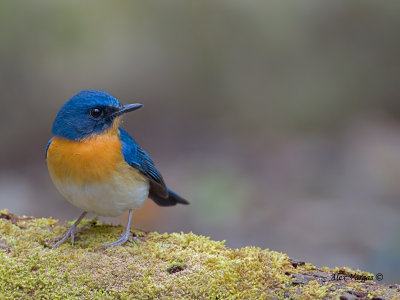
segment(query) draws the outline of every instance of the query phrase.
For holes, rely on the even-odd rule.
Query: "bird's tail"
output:
[[[156,195],[150,195],[150,197],[154,202],[160,206],[173,206],[179,203],[180,204],[185,204],[185,205],[189,204],[189,202],[174,192],[172,190],[168,189],[168,198],[163,198]]]

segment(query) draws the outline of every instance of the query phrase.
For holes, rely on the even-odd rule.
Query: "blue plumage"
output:
[[[160,172],[158,171],[149,155],[144,150],[140,148],[134,140],[125,130],[120,127],[120,139],[122,143],[122,151],[125,161],[131,166],[136,168],[150,180],[150,186],[149,197],[154,201],[161,206],[167,206],[174,205],[177,203],[188,204],[188,202],[166,187],[164,180]]]
[[[52,137],[47,144],[45,152],[45,158],[47,158],[47,153],[50,145],[53,139],[53,137]]]
[[[136,168],[150,179],[151,183],[151,190],[157,190],[157,195],[165,197],[168,197],[168,192],[162,176],[159,171],[155,167],[153,162],[149,155],[142,149],[138,146],[134,140],[125,130],[120,127],[120,139],[122,143],[122,152],[124,156],[125,161],[131,166]]]
[[[113,118],[103,118],[97,119],[91,118],[88,114],[89,110],[94,108],[98,108],[109,111],[111,113],[115,111],[115,109],[124,107],[117,99],[105,92],[96,90],[84,90],[73,97],[66,103],[65,103],[58,113],[54,122],[52,130],[53,135],[73,140],[80,140],[92,134],[100,133],[109,128],[113,122]]]

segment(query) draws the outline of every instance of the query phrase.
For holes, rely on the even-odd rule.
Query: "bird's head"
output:
[[[70,99],[59,111],[53,124],[52,134],[56,136],[71,140],[81,140],[87,137],[105,132],[112,127],[122,114],[141,108],[143,104],[134,104],[122,105],[116,98],[105,92],[97,90],[86,90],[80,92]]]

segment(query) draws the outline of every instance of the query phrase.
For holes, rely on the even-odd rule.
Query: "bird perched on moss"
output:
[[[129,238],[133,210],[139,209],[148,197],[161,206],[172,206],[178,204],[189,204],[189,202],[167,188],[162,176],[147,153],[139,147],[126,131],[119,126],[122,114],[141,108],[142,104],[133,104],[123,105],[115,98],[106,92],[95,90],[87,90],[79,93],[70,99],[59,111],[54,122],[52,130],[53,136],[47,145],[46,152],[47,164],[51,179],[58,190],[68,201],[83,211],[81,215],[64,236],[55,244],[54,249],[70,237],[74,244],[74,233],[78,224],[88,212],[94,213],[101,216],[109,216],[113,217],[121,215],[124,211],[129,210],[129,217],[125,233],[116,241],[102,246],[114,246],[124,244]]]

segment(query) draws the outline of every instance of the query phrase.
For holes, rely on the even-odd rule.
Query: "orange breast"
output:
[[[88,138],[81,141],[72,141],[56,137],[54,137],[49,147],[47,154],[47,161],[48,167],[51,177],[55,178],[62,181],[68,181],[77,184],[85,184],[99,182],[103,182],[112,176],[119,167],[125,163],[121,149],[121,143],[118,135],[108,132],[103,134]]]

